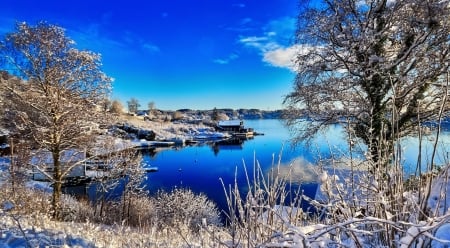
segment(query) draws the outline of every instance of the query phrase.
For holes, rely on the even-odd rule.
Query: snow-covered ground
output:
[[[127,120],[126,119],[126,123],[133,126],[155,132],[157,140],[163,140],[176,138],[185,139],[191,139],[198,135],[208,135],[217,134],[214,128],[201,124],[195,124],[180,122],[173,122],[151,121],[144,121],[137,118],[131,118]]]
[[[159,247],[161,242],[152,238],[150,234],[141,233],[125,227],[99,225],[91,223],[78,223],[56,222],[45,217],[29,218],[22,216],[15,216],[8,214],[4,211],[0,211],[0,216],[1,220],[0,227],[0,248],[6,248],[29,247],[102,247]]]

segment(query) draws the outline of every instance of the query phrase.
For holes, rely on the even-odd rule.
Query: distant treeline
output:
[[[180,109],[176,111],[181,112],[184,114],[191,115],[212,115],[215,111],[226,115],[231,118],[248,119],[278,119],[282,117],[282,110],[271,110],[249,109],[238,109],[222,108],[224,109],[202,110]]]

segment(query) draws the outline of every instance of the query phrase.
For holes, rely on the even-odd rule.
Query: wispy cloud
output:
[[[255,48],[261,52],[264,53],[277,49],[281,48],[282,46],[275,41],[270,38],[270,36],[258,36],[260,37],[254,36],[250,36],[252,37],[240,37],[239,42],[248,47]]]
[[[299,48],[298,46],[292,45],[291,41],[294,36],[296,27],[295,24],[295,18],[287,17],[272,20],[263,27],[259,36],[239,36],[238,42],[247,47],[252,48],[261,53],[262,61],[272,66],[286,68],[291,70],[295,70],[294,60],[295,56],[298,52]]]
[[[144,39],[137,34],[136,33],[127,31],[123,32],[121,36],[113,37],[109,36],[107,33],[103,32],[103,24],[99,23],[92,23],[87,26],[79,27],[79,26],[74,29],[69,30],[69,34],[72,39],[76,41],[78,48],[87,49],[101,53],[107,53],[112,50],[117,51],[113,54],[120,56],[128,56],[137,53],[145,52],[149,54],[160,52],[160,48],[155,44],[150,41]]]
[[[218,59],[214,59],[213,62],[218,64],[222,64],[223,65],[228,64],[232,61],[238,58],[239,56],[238,54],[234,53],[233,53],[228,56],[229,57]]]
[[[246,17],[248,18],[244,18],[240,20],[240,25],[246,25],[252,22],[254,20],[252,18]]]
[[[125,47],[124,43],[115,39],[113,39],[101,33],[101,23],[92,23],[87,26],[81,27],[77,27],[72,29],[68,29],[67,32],[68,36],[77,42],[77,46],[83,49],[87,49],[91,50],[95,52],[101,52],[107,50],[115,50],[122,51]]]
[[[142,46],[143,49],[151,53],[158,52],[160,51],[160,48],[157,46],[153,44],[148,43],[144,43]]]
[[[229,31],[240,32],[238,33],[246,32],[250,31],[255,30],[257,25],[252,18],[248,17],[246,17],[241,19],[233,25],[231,26],[226,27],[225,29]]]

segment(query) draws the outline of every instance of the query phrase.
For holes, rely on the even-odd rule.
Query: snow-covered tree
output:
[[[18,23],[14,32],[7,34],[0,44],[0,52],[3,59],[2,68],[12,74],[17,76],[20,80],[9,80],[1,79],[1,89],[5,99],[2,103],[5,110],[4,118],[9,121],[4,122],[21,141],[28,143],[33,150],[50,154],[46,160],[52,162],[52,172],[46,174],[53,183],[53,193],[52,202],[54,219],[61,218],[60,200],[61,196],[61,189],[64,179],[76,165],[76,161],[68,165],[62,163],[62,159],[75,161],[70,158],[63,158],[63,154],[82,152],[87,143],[91,143],[91,134],[88,130],[92,123],[100,116],[101,108],[98,104],[106,98],[111,88],[111,79],[104,74],[101,69],[100,56],[92,52],[79,50],[74,47],[74,41],[67,37],[63,28],[43,22],[39,22],[35,25],[30,25],[26,23]]]
[[[338,201],[330,200],[334,209],[339,209],[338,202],[346,211],[335,212],[339,218],[333,217],[338,223],[357,215],[360,209],[364,210],[364,215],[395,223],[415,222],[429,217],[427,204],[433,177],[428,176],[425,182],[421,182],[418,195],[414,201],[406,202],[401,161],[402,152],[399,141],[403,137],[421,129],[421,122],[439,120],[450,108],[448,100],[450,55],[450,2],[446,0],[421,1],[417,0],[348,0],[322,0],[311,3],[300,10],[296,39],[297,56],[295,62],[296,76],[293,89],[284,99],[286,123],[295,134],[295,141],[299,142],[312,137],[330,124],[343,123],[348,135],[350,154],[351,180],[343,186],[349,187],[349,198],[343,197],[343,188],[332,178],[331,183],[335,189],[330,195],[339,197]],[[366,160],[362,164],[368,172],[364,180],[354,180],[355,161],[352,155],[353,144],[361,140],[367,147]],[[393,246],[400,229],[393,225],[388,227],[382,235],[376,236],[384,246]],[[408,208],[420,214],[412,221],[406,213]],[[367,190],[361,193],[362,197],[354,192],[355,188]],[[432,171],[434,166],[432,157],[428,170]],[[326,166],[332,162],[326,161]]]
[[[389,153],[389,145],[383,144],[382,140],[392,140],[410,133],[420,121],[435,119],[440,110],[447,111],[450,106],[446,103],[441,107],[444,97],[447,93],[447,75],[450,63],[450,37],[449,0],[422,1],[418,0],[357,0],[324,0],[312,3],[301,10],[298,18],[296,70],[297,74],[292,92],[284,100],[287,123],[295,133],[296,142],[309,138],[328,125],[345,120],[350,122],[349,130],[369,146],[371,160],[378,163],[379,157]],[[307,116],[313,120],[306,125],[299,124],[300,116]]]
[[[135,98],[131,98],[128,102],[127,100],[128,109],[129,113],[137,113],[138,109],[140,106],[139,101]]]
[[[148,104],[148,108],[149,114],[151,114],[155,108],[155,102],[154,101],[150,101]]]

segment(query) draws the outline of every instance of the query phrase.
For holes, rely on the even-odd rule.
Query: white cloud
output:
[[[261,53],[262,57],[262,61],[272,66],[286,68],[291,70],[295,70],[294,59],[296,54],[298,54],[300,49],[298,45],[291,45],[291,41],[295,35],[296,23],[296,18],[284,17],[283,18],[275,19],[268,22],[264,27],[261,35],[257,36],[240,37],[238,42],[246,46],[255,49]]]
[[[299,46],[295,45],[294,46],[286,47],[281,47],[277,49],[268,51],[263,54],[263,61],[268,63],[271,65],[276,67],[287,68],[293,71],[295,71],[295,58],[296,56],[299,52]]]

